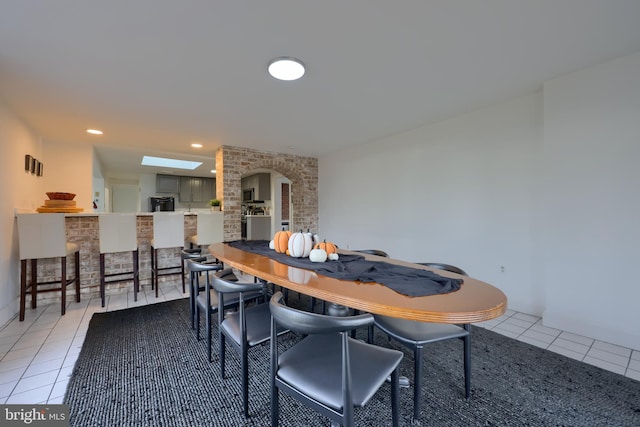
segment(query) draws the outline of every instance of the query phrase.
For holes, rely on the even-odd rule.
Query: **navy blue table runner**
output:
[[[235,248],[265,256],[287,265],[313,271],[329,277],[343,280],[380,283],[404,295],[415,297],[442,294],[457,291],[463,283],[462,279],[444,277],[430,271],[393,264],[381,261],[370,261],[359,255],[341,254],[339,260],[320,263],[311,262],[308,258],[296,258],[283,254],[278,253],[269,248],[269,242],[265,240],[239,240],[226,243]]]

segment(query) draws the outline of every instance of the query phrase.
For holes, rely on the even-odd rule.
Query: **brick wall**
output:
[[[295,231],[299,229],[317,231],[318,223],[318,166],[316,158],[277,153],[264,152],[240,147],[221,146],[216,153],[216,193],[222,201],[224,216],[225,241],[241,239],[241,209],[242,199],[241,178],[249,174],[256,169],[268,169],[279,172],[291,181],[290,191],[292,196],[290,229]]]

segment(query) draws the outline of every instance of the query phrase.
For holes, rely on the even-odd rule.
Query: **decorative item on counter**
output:
[[[269,243],[269,249],[270,249],[274,250],[275,248],[275,244],[274,240],[271,240]]]
[[[84,209],[76,207],[76,201],[73,200],[77,194],[62,192],[47,192],[46,194],[50,200],[45,200],[43,205],[36,209],[37,212],[42,213],[75,213],[82,212]]]
[[[330,253],[332,254],[328,254],[328,259],[332,261],[337,261],[339,258],[339,254],[337,253]]]
[[[72,193],[60,192],[46,192],[46,194],[50,200],[72,200],[75,198],[76,194]]]
[[[215,198],[213,199],[211,199],[209,203],[212,211],[220,211],[221,209],[221,202],[219,199]]]
[[[288,256],[288,242],[292,234],[291,231],[285,230],[284,229],[275,233],[273,241],[274,241],[274,248],[277,253],[286,253]]]
[[[333,253],[337,253],[337,247],[334,243],[330,242],[326,242],[326,238],[323,242],[315,244],[314,248],[326,250],[327,255],[329,255]]]
[[[312,262],[316,262],[321,263],[326,261],[327,259],[327,252],[323,249],[317,248],[310,250],[309,256],[309,260]]]
[[[312,234],[309,232],[305,233],[301,231],[293,234],[289,237],[288,246],[289,255],[296,258],[304,258],[308,257],[311,250],[313,246]]]

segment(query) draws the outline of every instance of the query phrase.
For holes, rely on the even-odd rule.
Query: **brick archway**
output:
[[[291,193],[293,210],[290,229],[309,229],[317,232],[318,222],[318,164],[316,158],[298,156],[286,154],[265,152],[238,147],[222,146],[216,151],[216,193],[222,201],[224,216],[224,241],[237,240],[241,238],[241,178],[254,170],[261,169],[269,169],[280,173],[291,181]]]

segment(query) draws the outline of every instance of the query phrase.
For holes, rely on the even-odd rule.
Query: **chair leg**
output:
[[[27,260],[21,260],[21,265],[20,288],[20,303],[19,320],[23,322],[25,317],[27,284],[26,285],[27,277]]]
[[[368,328],[368,335],[367,342],[370,344],[374,344],[374,325],[369,325]]]
[[[159,271],[158,258],[158,250],[154,248],[153,251],[153,257],[155,261],[155,276],[154,274],[155,294],[156,298],[158,298],[159,294],[159,279],[158,275]]]
[[[80,291],[80,255],[79,251],[76,251],[74,256],[75,268],[75,272],[76,302],[80,302],[81,301],[80,296],[81,298]]]
[[[463,338],[464,344],[464,361],[465,383],[465,398],[468,399],[470,398],[471,372],[471,358],[470,334]],[[470,325],[465,323],[464,329],[470,333]]]
[[[225,346],[226,348],[225,341],[225,336],[220,331],[219,334],[219,348],[220,364],[220,368],[221,378],[225,380]],[[219,323],[218,329],[220,330],[220,325]]]
[[[196,317],[195,319],[196,313],[196,306],[195,301],[196,295],[194,291],[194,276],[191,271],[189,274],[189,302],[190,308],[191,324],[192,330],[195,329]]]
[[[196,334],[196,338],[198,342],[200,339],[200,308],[197,304],[194,308],[195,312],[194,311],[194,316],[192,320],[192,326],[194,330],[195,328]]]
[[[105,254],[101,252],[99,257],[100,263],[99,269],[100,279],[100,286],[101,306],[105,308],[105,289],[106,285],[105,280]]]
[[[185,270],[184,266],[185,264],[185,260],[183,259],[181,259],[181,273],[182,285],[182,289],[183,295],[186,291],[185,280]]]
[[[133,260],[134,292],[134,301],[137,301],[137,295],[139,291],[139,250],[137,249],[133,251]]]
[[[153,290],[155,286],[155,265],[154,254],[155,250],[153,246],[150,247],[151,268],[151,289]]]
[[[61,257],[61,315],[64,315],[66,312],[66,297],[67,277],[67,273],[66,269],[67,265],[67,261],[66,257]]]
[[[414,349],[414,415],[413,417],[415,421],[418,421],[420,417],[421,397],[421,390],[422,386],[421,381],[423,374],[423,347],[419,346]]]
[[[399,379],[398,368],[396,367],[391,375],[391,396],[392,418],[392,423],[393,427],[399,427]]]
[[[279,390],[275,384],[274,373],[271,373],[272,378],[271,379],[271,427],[278,427],[279,423]]]
[[[37,307],[37,259],[32,259],[31,262],[31,308],[34,309]]]
[[[243,401],[243,405],[245,418],[249,418],[249,395],[248,390],[249,386],[248,357],[248,352],[247,345],[243,344],[241,347],[241,353],[242,351],[241,359],[242,367],[241,365],[242,375]]]
[[[212,363],[212,323],[211,308],[207,308],[206,321],[207,344],[208,348],[208,361]]]

